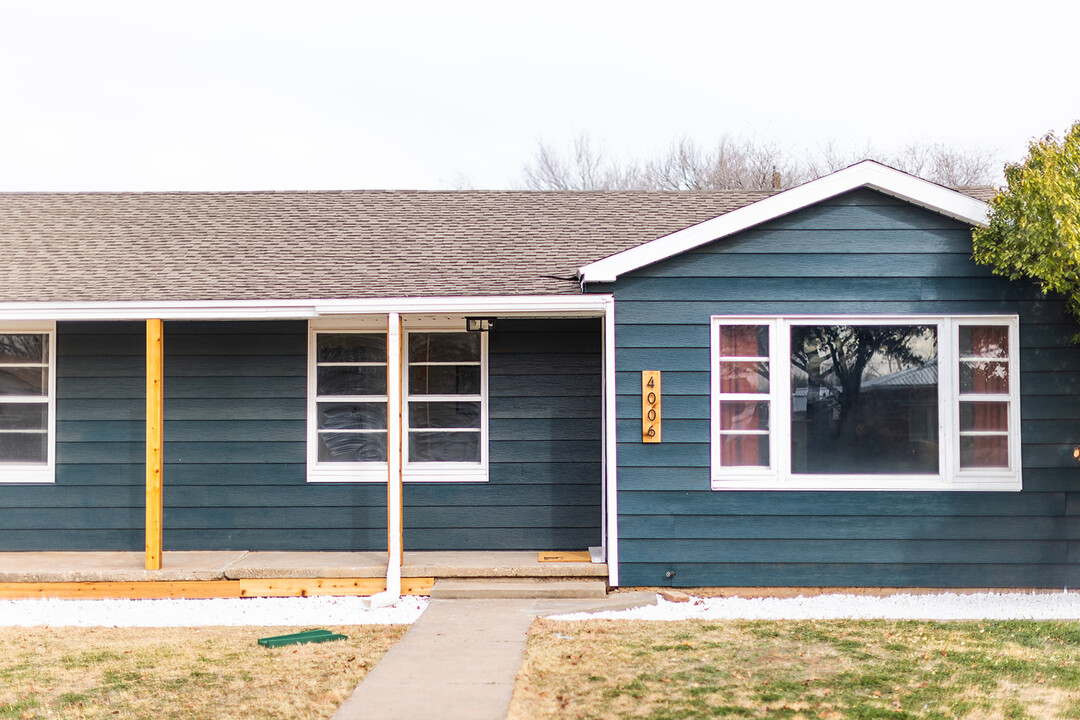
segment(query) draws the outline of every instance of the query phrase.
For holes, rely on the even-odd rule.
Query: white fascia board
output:
[[[604,315],[604,301],[607,296],[601,293],[563,296],[483,296],[349,299],[197,301],[127,302],[74,302],[0,303],[0,321],[31,320],[144,320],[150,318],[169,320],[219,320],[312,319],[326,316],[380,314],[395,312],[402,314],[457,314],[519,316],[600,317]]]
[[[584,283],[613,282],[621,275],[665,259],[858,188],[870,188],[974,226],[985,226],[987,222],[987,203],[959,192],[908,174],[873,161],[864,161],[857,164],[703,222],[579,268],[579,276]]]

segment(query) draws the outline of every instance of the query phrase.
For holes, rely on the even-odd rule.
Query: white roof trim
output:
[[[867,160],[703,222],[579,268],[579,276],[583,283],[614,282],[620,275],[668,258],[849,191],[865,187],[893,196],[974,226],[985,226],[987,222],[987,203],[959,192],[908,174],[873,161]]]
[[[462,296],[349,299],[193,301],[123,302],[42,302],[0,303],[0,321],[29,320],[144,320],[150,318],[170,320],[288,319],[308,319],[329,316],[397,313],[408,314],[463,314],[534,317],[538,316],[599,317],[605,314],[605,303],[612,297],[603,293],[565,296]]]

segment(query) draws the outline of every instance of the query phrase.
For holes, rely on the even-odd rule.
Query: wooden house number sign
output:
[[[661,371],[642,371],[642,441],[646,443],[661,443]]]

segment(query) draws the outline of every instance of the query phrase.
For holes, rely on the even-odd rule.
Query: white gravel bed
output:
[[[714,620],[739,619],[792,619],[905,619],[928,620],[1030,619],[1035,620],[1080,620],[1080,592],[1049,593],[1044,593],[902,594],[885,597],[846,595],[825,595],[789,598],[693,598],[688,602],[669,602],[658,596],[658,605],[627,610],[557,615],[551,617],[561,620],[614,619],[664,621],[691,619]]]
[[[366,607],[368,599],[359,597],[300,597],[278,598],[125,600],[64,600],[54,599],[0,600],[0,626],[21,626],[187,627],[192,626],[291,626],[393,624],[410,624],[420,617],[429,604],[427,597],[405,596],[391,607],[372,609]]]

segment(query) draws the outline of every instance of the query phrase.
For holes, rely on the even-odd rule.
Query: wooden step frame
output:
[[[358,596],[370,596],[386,590],[386,578],[274,578],[270,579],[252,579],[192,581],[136,581],[0,583],[0,599],[171,599],[175,598],[204,599],[259,597]],[[428,596],[434,583],[434,577],[410,577],[401,579],[401,595]]]

